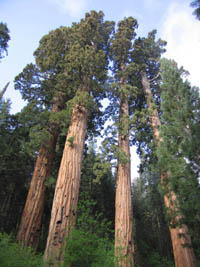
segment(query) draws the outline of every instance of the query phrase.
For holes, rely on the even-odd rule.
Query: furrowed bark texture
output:
[[[52,266],[58,266],[58,264],[63,264],[64,255],[64,251],[66,244],[66,239],[69,235],[71,230],[74,226],[76,218],[77,205],[78,201],[80,181],[82,157],[84,148],[88,113],[87,109],[80,105],[76,105],[73,110],[71,122],[67,136],[64,150],[57,181],[53,203],[48,238],[45,253],[45,261],[51,262]]]
[[[17,241],[23,246],[28,246],[33,248],[36,250],[38,245],[40,233],[40,229],[42,218],[44,206],[46,189],[45,182],[50,174],[55,151],[56,144],[59,132],[59,125],[55,124],[49,123],[50,133],[50,138],[46,144],[41,145],[35,166],[28,194],[22,216],[17,236]],[[59,112],[63,108],[64,104],[63,98],[60,102],[56,96],[54,99],[54,103],[52,108],[52,112]]]
[[[188,233],[188,229],[186,225],[181,225],[181,227],[173,228],[169,226],[170,234],[172,242],[174,258],[176,267],[196,267],[196,260],[193,249],[188,247],[189,246],[183,247],[187,244],[191,245],[191,239]],[[153,131],[154,139],[155,143],[159,146],[159,143],[163,140],[160,136],[159,126],[161,126],[160,118],[156,109],[152,107],[154,102],[150,87],[150,83],[145,72],[142,72],[142,84],[145,92],[147,104],[150,111],[149,118]],[[174,203],[176,202],[176,196],[174,192],[170,192],[170,195],[166,194],[164,196],[164,201],[166,208],[175,212],[176,210]],[[170,171],[161,175],[161,183],[164,183],[165,179],[170,179]],[[178,216],[175,219],[177,223],[182,217]],[[184,238],[183,235],[180,239],[180,234],[184,234]],[[162,173],[162,169],[161,172]]]
[[[118,164],[117,183],[116,191],[115,208],[115,254],[119,261],[119,265],[122,267],[126,267],[133,266],[134,259],[133,258],[134,251],[133,238],[133,224],[132,222],[133,218],[132,211],[131,188],[130,165],[130,158],[129,135],[129,116],[128,97],[121,97],[120,104],[120,126],[121,130],[119,130],[118,145],[119,153],[124,157],[126,162],[122,162],[119,156]]]

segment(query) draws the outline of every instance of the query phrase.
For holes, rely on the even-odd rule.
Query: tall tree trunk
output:
[[[134,259],[133,258],[134,251],[133,238],[133,219],[132,210],[131,187],[130,162],[129,132],[129,115],[128,96],[121,95],[120,102],[120,115],[119,122],[120,120],[119,131],[118,143],[119,155],[118,162],[117,185],[116,191],[115,210],[115,254],[119,261],[119,265],[122,267],[126,267],[133,266]]]
[[[45,251],[45,259],[47,262],[51,262],[52,266],[58,266],[58,264],[63,264],[66,243],[66,239],[69,235],[71,230],[74,226],[76,218],[77,205],[78,201],[80,181],[81,171],[82,157],[84,148],[86,132],[88,114],[88,110],[82,106],[77,104],[73,109],[72,114],[71,122],[67,136],[59,171],[52,208],[50,224],[48,238]]]
[[[50,174],[55,151],[56,144],[59,132],[59,125],[56,123],[49,123],[50,133],[50,137],[46,144],[41,145],[35,166],[28,194],[22,216],[17,236],[17,241],[23,246],[28,246],[33,248],[36,250],[38,245],[40,233],[40,229],[42,218],[45,199],[46,188],[45,183],[46,180]],[[64,103],[64,97],[54,97],[54,101],[51,112],[58,112],[63,109]]]
[[[187,244],[191,245],[191,239],[188,233],[188,229],[186,225],[181,225],[181,227],[171,228],[173,227],[169,226],[170,233],[172,242],[174,258],[176,267],[196,267],[196,261],[193,249],[187,246],[183,246]],[[159,126],[161,126],[160,118],[159,117],[158,112],[153,106],[154,101],[152,93],[150,87],[150,83],[147,77],[146,72],[142,72],[142,83],[145,93],[146,100],[148,107],[150,111],[149,118],[153,130],[154,140],[158,147],[162,139],[160,136]],[[176,196],[174,192],[169,193],[164,195],[164,201],[166,208],[176,213],[175,203],[177,200]],[[170,172],[164,173],[164,175],[161,170],[161,183],[164,183],[165,179],[170,179]],[[182,217],[178,216],[175,219],[177,223]],[[180,236],[181,233],[181,238]]]

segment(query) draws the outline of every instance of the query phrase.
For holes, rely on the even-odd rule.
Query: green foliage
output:
[[[121,114],[120,119],[119,125],[118,127],[119,135],[123,136],[124,138],[129,135],[130,123],[129,116],[124,114]]]
[[[113,65],[112,69],[114,78],[111,85],[111,101],[116,104],[116,98],[120,98],[127,97],[132,98],[136,97],[137,92],[135,84],[129,84],[129,76],[132,75],[136,65],[130,63],[130,57],[132,50],[132,42],[136,35],[135,31],[138,26],[136,19],[132,17],[128,17],[118,23],[118,27],[116,32],[110,40],[111,45],[110,50],[110,56]]]
[[[96,213],[101,214],[102,218],[106,219],[114,224],[114,214],[115,192],[115,180],[112,173],[111,169],[112,167],[111,163],[104,158],[104,154],[97,154],[94,149],[94,145],[91,144],[89,147],[89,150],[83,161],[82,174],[81,178],[80,191],[79,202],[78,207],[82,206],[86,208],[89,204],[88,201],[91,203],[90,207],[91,215]],[[78,217],[83,216],[82,208],[78,208]],[[86,225],[88,220],[87,217],[88,216],[86,213],[85,221]],[[99,228],[99,224],[95,225]],[[79,215],[79,211],[81,215]]]
[[[169,260],[165,257],[160,256],[158,252],[157,253],[156,251],[151,253],[148,259],[149,264],[147,265],[150,267],[175,267],[175,266],[172,261]]]
[[[161,78],[160,73],[160,60],[161,56],[165,51],[166,42],[160,39],[156,40],[156,30],[152,30],[154,31],[149,32],[147,37],[140,37],[136,39],[133,45],[133,50],[131,54],[131,60],[135,65],[136,75],[131,77],[131,82],[135,82],[139,88],[143,90],[139,90],[137,98],[135,102],[134,115],[133,115],[131,123],[133,131],[131,133],[134,145],[135,143],[138,147],[137,151],[142,158],[142,163],[140,167],[141,171],[144,169],[146,164],[153,163],[156,165],[157,159],[155,153],[155,145],[152,128],[150,120],[150,117],[156,110],[159,116],[161,114],[160,105],[161,102],[160,91]],[[148,80],[150,86],[151,94],[145,94],[142,82],[142,77],[146,76]]]
[[[29,130],[28,128],[29,133],[29,137],[28,141],[25,146],[26,152],[30,154],[30,155],[36,151],[38,151],[41,145],[42,144],[46,144],[49,139],[51,133],[47,127],[47,121],[48,123],[50,113],[46,110],[41,109],[39,106],[39,108],[33,103],[31,103],[26,106],[23,109],[19,115],[23,124],[27,127],[29,126]]]
[[[78,216],[76,225],[76,229],[72,231],[70,236],[67,241],[67,243],[64,266],[74,266],[72,267],[85,266],[98,267],[103,266],[114,267],[114,254],[113,241],[110,237],[111,231],[111,223],[109,223],[107,219],[104,218],[103,214],[96,212],[94,214],[94,207],[96,206],[96,202],[90,198],[89,194],[82,192],[79,202],[78,207]]]
[[[114,218],[114,199],[115,195],[114,188],[114,180],[112,175],[110,163],[105,160],[102,155],[95,152],[94,144],[90,144],[89,149],[83,161],[82,173],[78,206],[76,228],[67,242],[66,259],[66,265],[71,263],[74,266],[114,266],[113,232]]]
[[[67,141],[69,142],[69,146],[72,147],[73,147],[73,143],[75,138],[75,136],[71,136],[70,139],[69,137]]]
[[[93,183],[96,183],[101,184],[103,179],[109,174],[111,174],[111,165],[110,163],[106,161],[102,161],[100,157],[97,156],[96,158],[96,162],[94,163],[93,170],[94,176],[97,177],[93,179]]]
[[[51,176],[47,178],[45,184],[47,188],[50,187],[56,188],[55,187],[56,183],[56,179],[52,176]]]
[[[191,7],[195,8],[194,12],[193,13],[199,21],[200,19],[200,0],[193,0],[190,5],[191,5]]]
[[[132,43],[131,43],[135,36],[135,30],[138,26],[136,19],[132,17],[128,17],[118,23],[118,29],[114,36],[111,40],[111,57],[113,60],[114,64],[114,68],[116,72],[119,71],[119,78],[121,75],[121,71],[122,71],[121,67],[127,63],[128,63],[130,54],[131,46],[132,48]]]
[[[73,109],[76,105],[78,106],[80,111],[81,111],[81,107],[83,107],[90,110],[95,107],[94,99],[92,98],[88,92],[82,90],[82,88],[80,88],[79,92],[78,90],[75,96],[72,100],[68,101],[67,106],[70,109],[71,113]]]
[[[14,242],[12,237],[4,233],[0,233],[0,266],[5,267],[13,267],[11,266],[20,267],[36,267],[43,266],[42,261],[42,256],[38,254],[36,254],[29,248],[23,248],[18,244]]]
[[[5,56],[2,54],[6,53],[7,55],[8,42],[10,39],[9,30],[6,24],[1,22],[0,25],[0,59],[1,59]]]
[[[199,172],[200,168],[199,163],[199,146],[198,146],[200,134],[199,117],[198,115],[200,102],[199,91],[197,95],[196,89],[192,88],[187,80],[184,80],[187,73],[183,68],[178,68],[177,63],[171,60],[162,59],[161,63],[162,77],[163,85],[162,83],[161,92],[162,101],[161,105],[162,113],[161,117],[163,124],[161,127],[161,134],[163,139],[157,151],[159,161],[158,162],[163,171],[170,170],[170,179],[167,180],[164,186],[165,193],[170,193],[170,190],[174,191],[178,199],[176,205],[178,208],[176,213],[168,212],[173,219],[175,216],[180,215],[182,219],[174,226],[178,227],[182,224],[186,224],[188,227],[192,238],[193,246],[196,251],[198,257],[198,249],[200,244],[199,227],[199,219],[200,214],[199,199],[200,195],[199,178]]]
[[[108,267],[114,267],[114,254],[113,244],[110,240],[98,237],[95,233],[91,234],[90,232],[86,232],[80,229],[78,230],[73,230],[70,237],[67,241],[67,244],[64,264],[65,266],[82,267],[86,266],[91,267],[99,267],[103,266]]]
[[[151,165],[148,170],[147,165],[142,174],[138,179],[134,181],[133,188],[133,196],[134,218],[134,229],[135,244],[134,242],[135,250],[135,263],[137,267],[148,267],[173,266],[173,258],[171,242],[170,235],[167,222],[165,218],[163,198],[158,189],[159,182],[160,176],[155,172],[151,172]]]
[[[49,107],[53,92],[54,87],[56,82],[52,79],[47,80],[49,78],[47,73],[42,73],[37,65],[30,63],[32,64],[27,64],[27,65],[20,74],[18,74],[15,78],[15,89],[20,91],[21,94],[23,99],[36,104],[36,103],[41,105],[42,104]]]
[[[89,194],[84,192],[83,191],[80,195],[80,199],[78,205],[78,210],[77,212],[79,216],[78,216],[76,224],[76,227],[85,231],[85,232],[89,232],[93,234],[97,234],[100,237],[106,238],[112,234],[112,228],[111,230],[112,224],[108,220],[103,213],[98,210],[97,209],[97,202],[91,198]]]
[[[133,46],[134,48],[131,56],[134,62],[139,65],[139,69],[148,72],[148,77],[151,79],[155,77],[158,74],[159,70],[159,61],[162,53],[166,52],[165,51],[166,42],[160,39],[159,38],[156,42],[155,39],[157,30],[152,30],[154,31],[149,32],[147,37],[145,39],[145,37],[136,39]]]
[[[125,151],[123,151],[119,149],[118,150],[118,159],[119,163],[124,165],[128,163],[129,162],[129,158]]]
[[[106,78],[107,66],[108,63],[106,54],[108,38],[113,29],[113,22],[103,22],[103,12],[90,11],[90,13],[86,13],[85,18],[80,21],[80,23],[73,23],[72,27],[62,27],[53,31],[52,31],[41,39],[39,48],[35,51],[36,61],[41,68],[41,70],[56,73],[59,71],[59,77],[60,81],[66,81],[67,86],[69,83],[73,93],[79,89],[82,84],[92,90],[94,95],[98,91],[97,96],[100,92],[102,82],[104,82]]]
[[[0,200],[1,204],[0,217],[0,227],[1,231],[6,231],[8,232],[12,230],[15,231],[17,223],[19,223],[22,208],[24,204],[25,199],[27,192],[26,188],[29,182],[29,178],[32,171],[35,158],[35,155],[27,153],[27,144],[29,141],[29,128],[33,122],[33,120],[26,121],[25,117],[20,113],[13,115],[9,115],[9,102],[0,101],[0,148],[1,152],[0,159]]]

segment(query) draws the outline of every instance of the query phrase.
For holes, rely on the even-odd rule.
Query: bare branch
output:
[[[158,72],[158,73],[155,77],[148,81],[151,82],[155,80],[160,76],[160,72]]]

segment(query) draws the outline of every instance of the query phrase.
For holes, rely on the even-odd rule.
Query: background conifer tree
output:
[[[159,146],[162,141],[162,138],[160,134],[160,129],[161,123],[159,115],[159,110],[156,106],[156,101],[158,101],[160,97],[159,90],[159,85],[157,81],[159,77],[159,59],[161,54],[164,50],[165,43],[161,40],[155,41],[155,31],[149,33],[148,38],[138,39],[135,43],[135,49],[133,55],[135,54],[135,60],[139,60],[138,62],[141,66],[141,80],[144,91],[149,114],[149,120],[153,131],[154,141],[157,147]],[[179,235],[184,233],[187,238],[187,242],[191,244],[190,238],[188,234],[188,230],[186,225],[182,225],[180,229],[176,228],[176,229],[170,226],[170,230],[173,248],[175,261],[176,266],[195,266],[195,257],[192,249],[182,246],[185,244],[184,239],[180,240]],[[171,190],[164,193],[164,197],[165,205],[168,209],[175,210],[174,204],[177,198],[175,192]],[[170,178],[170,170],[161,170],[161,182],[167,191],[167,182]]]
[[[199,160],[198,162],[199,148],[196,142],[199,142],[199,116],[197,115],[199,108],[199,92],[196,88],[192,88],[188,81],[183,80],[188,73],[182,68],[178,68],[177,63],[171,60],[162,59],[161,64],[161,73],[162,77],[161,96],[162,100],[161,105],[162,113],[161,118],[162,122],[161,131],[161,135],[163,139],[158,150],[158,155],[159,163],[162,169],[170,171],[170,178],[167,182],[168,190],[175,192],[177,199],[175,212],[169,210],[169,213],[172,218],[173,223],[172,227],[180,228],[187,224],[190,235],[194,241],[194,248],[199,247],[199,226],[198,228],[199,208],[198,200],[200,195],[198,178],[199,176]],[[191,241],[187,235],[182,231],[182,243],[185,243],[191,246]],[[193,192],[193,196],[191,199],[191,192]],[[198,251],[196,255],[198,256]]]

